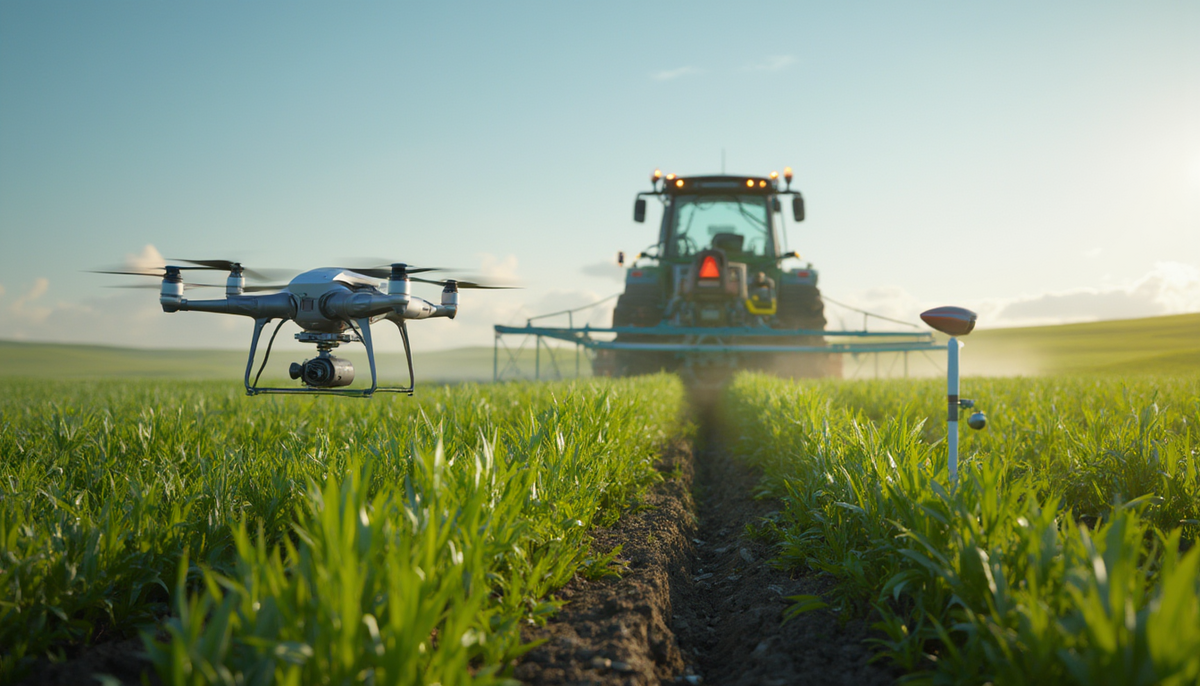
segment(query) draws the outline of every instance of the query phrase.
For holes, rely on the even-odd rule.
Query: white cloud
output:
[[[768,57],[764,61],[749,65],[745,69],[753,71],[776,71],[784,69],[798,62],[795,57],[790,55],[779,55]]]
[[[624,268],[614,263],[608,262],[598,262],[586,265],[581,268],[581,272],[585,275],[621,282],[624,282]]]
[[[518,282],[518,260],[516,256],[511,254],[502,259],[487,253],[480,253],[481,262],[480,275],[485,281],[505,285],[510,285]]]
[[[1103,249],[1100,247],[1094,247],[1087,250],[1082,253],[1084,257],[1089,258],[1094,258],[1098,257],[1103,253]]]
[[[1200,270],[1196,266],[1173,262],[1160,262],[1148,273],[1137,279],[1101,288],[1080,288],[997,302],[993,306],[997,324],[1009,326],[1045,324],[1130,318],[1200,311]]]
[[[1140,277],[1101,287],[1084,287],[1038,294],[948,302],[924,302],[898,286],[878,287],[834,298],[851,306],[904,321],[919,322],[919,312],[934,306],[957,303],[979,313],[981,327],[1032,326],[1166,315],[1200,311],[1200,268],[1194,265],[1172,262],[1159,262],[1151,271]],[[857,329],[862,326],[862,316],[830,303],[826,315],[831,327]],[[871,327],[885,328],[879,321],[871,321]]]
[[[250,319],[241,317],[228,317],[241,325],[244,334],[231,337],[221,332],[216,315],[183,313],[179,315],[165,315],[159,306],[157,292],[131,291],[88,298],[79,302],[39,303],[49,284],[45,279],[40,279],[11,306],[0,310],[0,330],[5,338],[54,342],[124,345],[143,347],[238,347],[249,342]]]
[[[918,313],[925,309],[916,297],[899,286],[880,286],[833,298],[846,306],[827,301],[825,312],[828,328],[835,329],[861,330],[864,322],[863,314],[850,309],[847,306],[900,321],[919,323]],[[882,323],[878,319],[870,318],[867,324],[868,328],[884,328],[892,325]]]
[[[125,255],[123,267],[128,270],[133,271],[145,271],[157,269],[161,269],[166,263],[165,259],[153,244],[148,244],[138,253],[129,253]]]
[[[37,277],[31,287],[19,296],[8,308],[8,312],[16,318],[36,322],[42,322],[51,314],[52,308],[35,304],[48,290],[49,282],[45,277]]]
[[[684,76],[701,73],[700,69],[690,66],[685,66],[651,73],[650,77],[655,80],[673,80]]]

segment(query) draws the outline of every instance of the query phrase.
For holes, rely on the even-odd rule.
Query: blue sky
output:
[[[728,172],[761,174],[791,165],[808,202],[809,220],[789,229],[790,244],[820,270],[822,288],[833,298],[908,318],[927,305],[958,303],[978,308],[984,326],[1200,311],[1200,6],[1195,3],[756,3],[545,3],[386,5],[381,3],[3,2],[0,12],[0,337],[176,347],[243,345],[247,324],[229,317],[158,313],[155,293],[105,288],[120,280],[84,272],[151,250],[170,257],[234,257],[255,265],[308,268],[366,256],[465,269],[527,286],[519,292],[468,294],[460,321],[424,323],[413,335],[423,348],[489,344],[491,324],[595,300],[621,290],[612,257],[653,243],[655,230],[630,221],[632,199],[655,167],[682,174],[719,172],[723,149]]]

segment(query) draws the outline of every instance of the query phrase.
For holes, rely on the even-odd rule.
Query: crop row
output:
[[[528,386],[467,386],[366,403],[304,398],[245,399],[218,383],[151,382],[57,385],[6,382],[0,393],[0,682],[19,676],[39,657],[62,658],[64,650],[145,627],[149,652],[161,677],[172,683],[485,683],[495,679],[521,651],[519,627],[556,609],[549,592],[586,566],[604,563],[588,553],[588,529],[614,520],[631,498],[658,478],[653,466],[660,445],[678,432],[682,391],[676,379],[661,376],[627,381]]]
[[[740,457],[765,471],[764,492],[782,499],[780,517],[761,531],[779,542],[782,564],[831,574],[840,581],[829,600],[840,613],[877,612],[880,650],[915,682],[968,683],[1191,684],[1200,679],[1200,460],[1200,379],[1052,379],[970,380],[963,388],[990,413],[990,427],[975,434],[963,429],[960,484],[946,482],[944,386],[938,382],[791,383],[762,376],[742,376],[726,393],[726,429]],[[791,614],[824,606],[822,599],[797,596]]]

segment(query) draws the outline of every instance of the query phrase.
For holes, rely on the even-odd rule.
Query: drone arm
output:
[[[238,315],[252,317],[256,319],[291,318],[296,314],[295,302],[289,293],[275,293],[261,296],[231,296],[224,299],[204,300],[194,300],[180,299],[178,303],[170,308],[164,302],[163,311],[195,311]]]
[[[395,313],[404,319],[424,319],[438,317],[445,317],[453,319],[457,313],[457,303],[453,303],[438,305],[414,296],[409,296],[405,302],[396,305],[394,309]]]

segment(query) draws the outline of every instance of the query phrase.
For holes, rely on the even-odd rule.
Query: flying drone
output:
[[[412,267],[404,263],[365,268],[320,268],[302,272],[286,284],[246,285],[246,277],[265,279],[264,274],[245,268],[241,263],[225,260],[177,260],[182,264],[142,270],[104,270],[97,273],[161,277],[160,303],[164,312],[197,311],[253,317],[255,323],[244,379],[246,394],[317,394],[369,397],[378,392],[413,394],[415,379],[406,321],[441,317],[456,318],[459,289],[489,289],[510,288],[454,279],[434,280],[411,276],[438,269]],[[301,329],[294,339],[316,345],[317,356],[289,366],[289,375],[303,384],[299,387],[263,387],[257,386],[280,329],[287,321],[294,321]],[[407,386],[378,386],[371,324],[386,320],[394,324],[402,337],[410,380]],[[225,286],[225,298],[200,300],[184,298],[184,287],[214,287],[214,284],[185,284],[182,272],[190,270],[229,271]],[[349,389],[355,378],[351,361],[331,354],[340,344],[362,343],[366,350],[371,376],[371,388]],[[411,294],[412,281],[443,286],[439,305]],[[259,369],[250,380],[263,329],[273,320],[279,320],[270,337]]]

